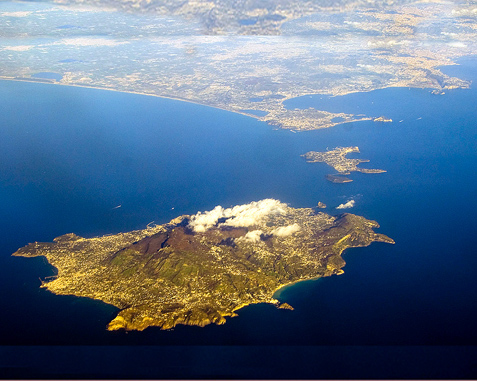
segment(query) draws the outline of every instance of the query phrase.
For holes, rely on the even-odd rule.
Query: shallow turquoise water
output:
[[[477,223],[475,218],[477,87],[436,96],[424,90],[390,89],[326,100],[316,96],[289,101],[293,107],[342,108],[391,117],[394,123],[363,122],[343,125],[331,129],[293,134],[287,131],[277,131],[253,119],[228,112],[172,100],[95,90],[16,82],[0,82],[0,212],[2,305],[9,313],[1,315],[1,340],[3,345],[88,345],[153,345],[159,353],[164,348],[184,348],[191,356],[179,376],[251,377],[255,374],[279,377],[269,368],[263,368],[245,355],[256,345],[274,346],[262,360],[266,363],[279,355],[283,366],[305,352],[288,353],[290,345],[308,347],[307,355],[323,356],[323,348],[349,348],[356,355],[358,346],[384,346],[405,354],[407,346],[444,346],[434,357],[423,351],[421,366],[445,364],[439,356],[460,362],[460,377],[475,374],[469,359],[476,350],[468,350],[465,355],[447,352],[450,347],[473,348],[477,342],[475,295],[477,288],[474,272],[477,267],[474,239]],[[282,291],[280,298],[295,307],[295,311],[283,311],[267,305],[248,306],[223,326],[181,327],[165,332],[153,328],[141,333],[106,332],[104,327],[117,310],[96,301],[50,294],[38,288],[40,278],[53,272],[43,259],[10,258],[11,252],[32,241],[48,241],[69,231],[87,237],[145,227],[150,222],[163,223],[181,214],[212,209],[215,205],[230,206],[270,197],[276,198],[295,207],[311,207],[321,200],[329,205],[328,213],[337,214],[336,206],[352,198],[357,205],[349,211],[380,222],[379,231],[395,239],[396,245],[374,244],[369,247],[349,250],[343,255],[347,263],[344,275],[297,284]],[[386,169],[388,173],[372,175],[354,173],[352,184],[331,184],[323,176],[333,171],[324,164],[308,164],[299,156],[307,151],[353,145],[359,147],[366,167]],[[221,348],[232,357],[249,359],[251,368],[236,370],[229,364],[210,359],[210,368],[190,367],[201,345],[206,345],[214,354]],[[463,67],[447,69],[476,80],[475,61],[467,61]],[[390,369],[384,365],[360,374],[364,377]],[[395,377],[406,376],[395,369]],[[408,373],[414,378],[424,373]]]

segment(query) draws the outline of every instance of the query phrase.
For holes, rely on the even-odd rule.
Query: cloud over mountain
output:
[[[277,215],[286,213],[287,204],[274,199],[265,199],[256,202],[252,202],[248,204],[240,205],[225,209],[221,206],[216,206],[213,210],[205,212],[200,212],[190,218],[189,226],[196,232],[204,232],[215,226],[248,227],[261,224],[265,219],[271,215]],[[222,219],[226,219],[225,221],[218,223]]]
[[[282,227],[275,228],[272,232],[272,234],[279,237],[285,237],[289,236],[298,231],[302,229],[301,228],[297,223],[294,223],[294,224]]]
[[[254,231],[247,232],[246,235],[238,239],[238,240],[242,240],[254,243],[258,242],[261,240],[261,236],[263,233],[263,231],[261,230],[252,230]]]

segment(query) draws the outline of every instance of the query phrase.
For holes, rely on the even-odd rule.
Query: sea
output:
[[[473,81],[470,89],[456,89],[439,96],[425,89],[393,88],[334,97],[317,94],[285,101],[286,108],[307,108],[393,118],[391,124],[368,121],[345,123],[328,129],[294,133],[274,128],[245,115],[175,100],[95,89],[15,81],[0,81],[0,306],[0,364],[4,377],[19,378],[396,378],[476,378],[477,312],[476,244],[477,230],[477,57],[465,57],[457,65],[441,68],[445,73]],[[168,331],[152,328],[139,332],[108,332],[105,327],[119,309],[92,299],[55,295],[40,287],[42,280],[56,273],[43,257],[29,259],[10,256],[19,248],[33,241],[47,242],[70,231],[86,238],[144,228],[151,222],[161,224],[179,216],[273,197],[294,207],[315,207],[319,200],[329,206],[323,211],[335,215],[348,211],[379,222],[378,231],[394,239],[397,244],[373,243],[370,247],[348,249],[343,256],[347,264],[342,275],[298,283],[280,290],[275,297],[294,306],[294,312],[263,304],[247,306],[222,326],[191,327],[180,326]],[[357,145],[361,151],[348,156],[370,160],[360,167],[384,169],[387,173],[373,174],[351,173],[352,183],[334,184],[324,178],[334,170],[323,163],[307,163],[302,153]],[[336,206],[354,200],[354,208],[339,211]]]

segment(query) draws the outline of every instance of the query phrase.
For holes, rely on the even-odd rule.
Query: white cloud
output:
[[[55,8],[52,9],[55,10],[59,10],[65,12],[75,12],[73,13],[82,12],[96,13],[105,12],[112,12],[116,10],[112,7],[102,6],[101,8],[93,7],[95,6],[90,6],[83,4],[78,5],[78,6],[70,4],[66,6],[60,5]]]
[[[34,12],[30,11],[16,11],[14,12],[6,12],[0,13],[0,16],[11,17],[26,17],[32,14]]]
[[[467,7],[469,8],[453,9],[451,13],[456,16],[473,16],[477,15],[477,7]]]
[[[355,200],[351,200],[343,204],[341,204],[337,207],[335,208],[338,209],[346,209],[351,208],[355,206]]]
[[[128,43],[127,41],[119,41],[111,39],[103,38],[97,38],[80,37],[76,38],[66,38],[54,43],[54,45],[66,45],[83,46],[81,47],[90,46],[110,46],[112,47]]]
[[[269,215],[284,214],[286,211],[287,205],[277,200],[271,199],[266,199],[256,202],[252,202],[248,204],[240,205],[225,209],[219,205],[212,210],[204,213],[200,212],[195,215],[191,216],[189,226],[196,232],[204,232],[218,224],[220,218],[228,218],[225,222],[219,224],[219,226],[248,227],[261,224]]]
[[[35,47],[32,45],[18,45],[16,46],[7,46],[2,49],[2,50],[13,51],[27,51]]]
[[[452,42],[448,43],[449,46],[459,48],[466,48],[467,46],[467,45],[461,42],[455,41],[457,42]]]
[[[247,232],[245,236],[239,238],[238,240],[244,240],[246,241],[255,243],[260,241],[260,238],[263,233],[263,231],[259,230],[252,230],[254,231]]]
[[[376,40],[371,40],[367,42],[368,47],[373,48],[386,48],[395,46],[404,45],[408,44],[410,42],[407,40],[393,40],[395,39],[387,40],[382,40],[374,39]]]
[[[296,223],[294,224],[277,228],[272,231],[272,234],[279,237],[286,237],[291,235],[300,230],[301,230],[301,227]]]
[[[210,228],[217,224],[219,219],[225,217],[225,212],[224,208],[220,206],[216,206],[212,211],[204,212],[205,213],[199,212],[195,215],[191,217],[189,225],[195,232],[205,232]]]

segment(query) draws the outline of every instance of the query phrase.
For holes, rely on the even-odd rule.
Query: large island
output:
[[[27,257],[45,256],[50,264],[58,269],[57,278],[41,285],[56,294],[81,296],[103,301],[119,308],[120,312],[108,325],[109,330],[142,330],[151,325],[168,329],[180,324],[204,326],[211,323],[224,324],[226,316],[236,316],[236,311],[244,306],[255,303],[270,303],[281,306],[273,296],[277,289],[294,282],[342,273],[345,263],[341,255],[346,248],[366,246],[375,241],[395,243],[390,237],[372,231],[379,226],[376,222],[351,214],[331,216],[311,208],[293,208],[273,198],[225,209],[219,206],[208,212],[180,216],[169,223],[131,232],[86,239],[71,233],[58,237],[51,243],[32,243],[18,250],[12,255]],[[284,303],[282,308],[292,308]]]

